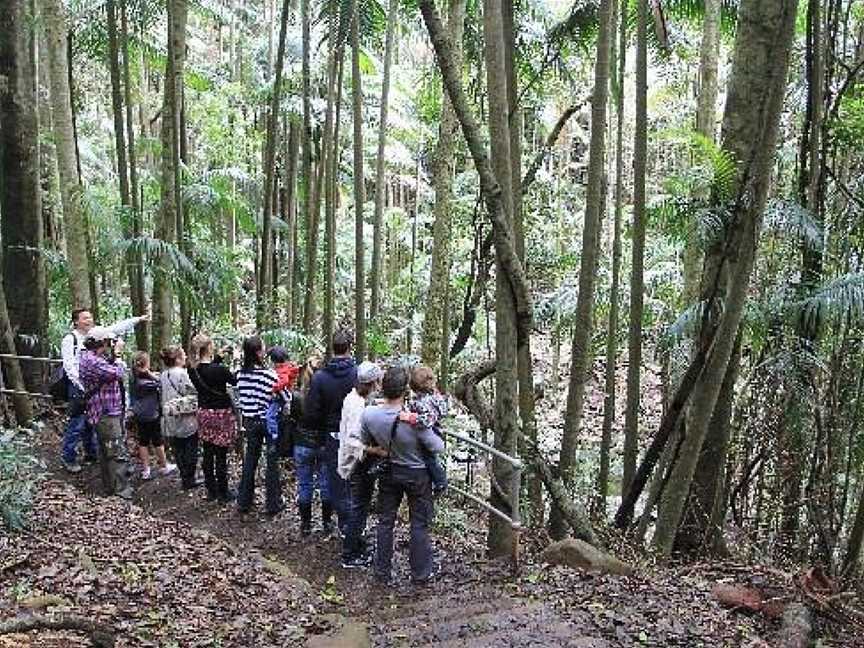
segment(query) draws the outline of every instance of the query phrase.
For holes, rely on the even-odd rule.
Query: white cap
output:
[[[108,340],[114,340],[118,336],[109,328],[100,326],[96,326],[91,329],[88,332],[85,336],[85,340],[92,340],[98,342],[102,342]]]
[[[364,361],[358,366],[357,375],[357,379],[359,383],[372,383],[381,378],[383,373],[379,367],[374,363],[368,361]]]

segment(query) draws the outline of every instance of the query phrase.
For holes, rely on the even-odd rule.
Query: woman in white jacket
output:
[[[367,455],[386,456],[386,450],[364,444],[361,437],[361,422],[364,409],[372,403],[374,396],[380,388],[380,383],[383,373],[377,365],[368,361],[360,364],[357,371],[357,385],[344,399],[340,423],[338,459],[337,471],[341,477],[349,482],[348,525],[343,541],[342,564],[345,568],[365,567],[370,563],[371,555],[367,555],[364,536],[365,528],[374,487],[374,479],[369,476],[363,468],[362,461]]]

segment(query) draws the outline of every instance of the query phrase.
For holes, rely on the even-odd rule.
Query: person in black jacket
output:
[[[324,440],[324,460],[331,505],[322,504],[322,520],[325,532],[332,530],[332,513],[335,508],[341,532],[347,523],[347,504],[348,494],[346,481],[340,477],[337,471],[338,465],[339,429],[344,398],[350,393],[356,383],[357,371],[355,360],[350,356],[352,340],[348,332],[340,331],[334,335],[332,342],[332,356],[325,366],[313,375],[309,391],[304,404],[304,424],[307,429],[319,432]]]

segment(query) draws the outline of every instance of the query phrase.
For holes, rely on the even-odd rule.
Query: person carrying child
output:
[[[131,417],[138,441],[138,453],[141,464],[141,480],[151,479],[150,456],[149,448],[152,446],[156,455],[160,474],[166,476],[176,471],[177,465],[166,461],[163,436],[161,429],[161,402],[159,376],[151,372],[149,354],[144,351],[137,351],[133,356],[133,365],[129,383]]]
[[[287,418],[293,406],[293,392],[300,370],[298,366],[289,361],[288,352],[282,346],[273,346],[268,353],[278,380],[272,389],[272,398],[265,415],[267,431],[272,440],[278,443],[281,455],[285,439],[282,434],[287,434]],[[288,438],[287,443],[289,448],[293,441]]]
[[[443,441],[443,433],[441,427],[441,419],[447,415],[449,408],[447,398],[437,389],[435,373],[426,365],[417,365],[410,371],[410,384],[412,395],[407,404],[407,411],[400,414],[400,420],[407,422],[412,425],[430,429]],[[427,451],[421,448],[426,466],[431,478],[433,495],[440,496],[447,488],[446,470],[436,454]]]

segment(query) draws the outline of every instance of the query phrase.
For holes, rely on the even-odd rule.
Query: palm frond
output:
[[[142,236],[118,241],[118,252],[125,254],[129,250],[153,263],[158,260],[166,260],[173,271],[184,277],[191,278],[196,275],[196,268],[191,259],[175,244],[156,238],[148,236]]]
[[[716,321],[723,312],[723,305],[721,300],[717,300],[711,311],[706,313],[708,302],[704,300],[700,300],[683,310],[673,322],[666,329],[661,339],[661,346],[667,349],[672,348],[687,339],[694,339],[698,333],[703,323]]]
[[[770,202],[765,210],[763,227],[767,231],[782,235],[791,235],[800,240],[812,251],[822,250],[824,245],[824,234],[822,225],[811,211],[794,201],[777,199]]]
[[[846,318],[855,323],[861,323],[864,319],[864,271],[842,275],[824,284],[807,297],[797,302],[793,305],[795,313],[801,318],[803,323],[809,330],[818,331],[825,322],[842,318]]]

